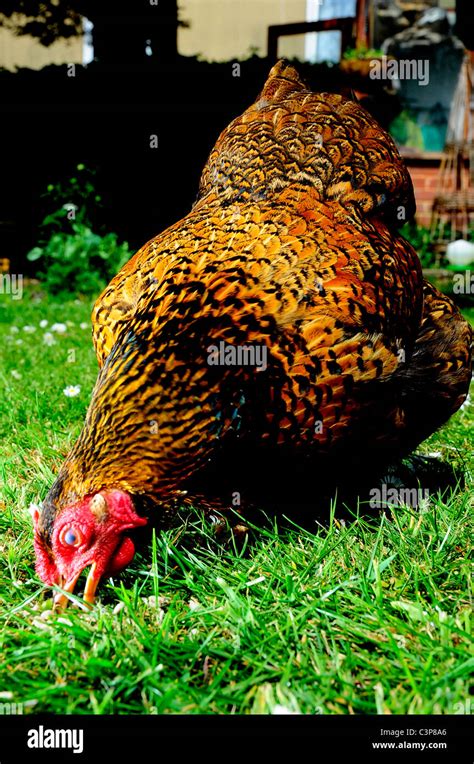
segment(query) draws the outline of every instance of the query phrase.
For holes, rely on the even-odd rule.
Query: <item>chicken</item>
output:
[[[63,604],[83,570],[90,566],[83,598],[92,603],[101,577],[121,571],[135,555],[131,532],[155,515],[165,526],[183,505],[198,504],[209,510],[236,506],[231,494],[216,496],[214,476],[232,466],[235,480],[253,466],[263,482],[284,485],[286,460],[311,464],[316,479],[332,464],[341,471],[356,457],[367,464],[386,464],[409,452],[457,411],[467,395],[471,374],[471,330],[454,305],[423,279],[417,252],[397,233],[396,225],[415,212],[411,180],[392,140],[359,104],[338,95],[309,92],[292,67],[280,62],[273,68],[257,101],[221,133],[202,174],[198,199],[187,216],[143,246],[103,291],[93,310],[94,341],[100,370],[82,431],[39,510],[34,511],[34,540],[38,573],[43,582],[63,588],[57,603]]]

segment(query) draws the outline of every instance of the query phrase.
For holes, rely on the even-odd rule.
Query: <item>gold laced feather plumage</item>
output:
[[[83,430],[46,502],[49,528],[55,512],[77,498],[107,487],[118,487],[137,495],[147,494],[170,507],[191,478],[234,442],[270,448],[286,447],[305,455],[340,455],[353,449],[399,453],[409,450],[451,416],[466,396],[470,378],[471,330],[451,302],[423,280],[419,259],[409,244],[400,237],[394,224],[415,209],[410,177],[390,137],[359,104],[336,95],[309,92],[293,68],[280,62],[273,68],[258,100],[222,132],[203,171],[198,198],[190,214],[144,245],[108,285],[93,310],[94,340],[100,371]],[[222,341],[230,345],[259,345],[267,350],[268,368],[259,372],[251,368],[210,366],[207,348]]]

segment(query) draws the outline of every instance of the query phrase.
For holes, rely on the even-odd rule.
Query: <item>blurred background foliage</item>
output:
[[[43,196],[51,210],[39,225],[40,241],[27,255],[28,261],[37,263],[37,274],[45,288],[52,294],[69,293],[87,295],[98,294],[125,263],[133,253],[126,242],[119,243],[117,234],[103,231],[104,225],[100,221],[100,213],[103,207],[101,195],[96,192],[96,171],[81,163],[76,166],[76,174],[64,181],[49,185]]]

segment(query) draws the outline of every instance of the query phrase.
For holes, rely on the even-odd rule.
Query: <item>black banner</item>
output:
[[[194,755],[198,752],[203,738],[227,738],[238,758],[240,744],[245,752],[245,743],[238,742],[243,737],[285,738],[313,738],[308,743],[315,752],[315,761],[321,761],[321,755],[350,756],[359,755],[372,761],[402,760],[408,756],[421,762],[441,761],[472,764],[472,716],[310,716],[306,715],[234,716],[163,715],[159,716],[62,716],[42,714],[25,716],[15,715],[0,717],[0,764],[12,764],[27,761],[93,762],[113,759],[114,764],[132,761],[158,761],[170,747],[182,756],[184,752]],[[222,740],[213,750],[206,741],[206,750],[223,753]]]

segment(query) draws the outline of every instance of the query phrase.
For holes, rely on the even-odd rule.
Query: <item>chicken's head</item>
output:
[[[54,516],[52,527],[46,527],[42,510],[36,507],[32,511],[34,526],[34,543],[36,555],[36,569],[39,576],[46,584],[59,586],[64,592],[55,596],[56,607],[64,607],[67,603],[67,593],[72,593],[79,577],[84,569],[90,566],[84,593],[84,601],[92,604],[100,579],[105,575],[116,574],[132,561],[135,551],[134,543],[126,532],[134,528],[145,525],[147,521],[136,513],[130,495],[120,490],[106,490],[86,497],[80,501],[64,508]]]

